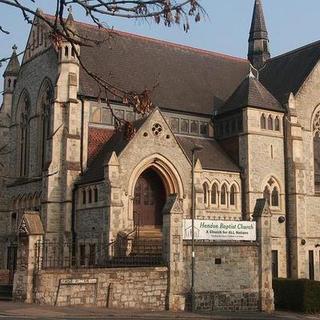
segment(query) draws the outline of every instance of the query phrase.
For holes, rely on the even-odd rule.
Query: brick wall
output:
[[[102,307],[117,308],[131,308],[140,309],[165,310],[167,291],[167,268],[163,267],[159,268],[133,268],[103,269],[86,269],[74,271],[57,270],[53,271],[41,271],[36,276],[36,286],[35,303],[61,306],[80,305],[94,305]],[[88,284],[61,284],[61,279],[97,279],[96,283]]]

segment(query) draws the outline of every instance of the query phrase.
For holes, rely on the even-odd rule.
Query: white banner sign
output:
[[[231,241],[229,240],[244,241],[256,241],[256,223],[247,221],[228,221],[206,220],[195,220],[194,225],[194,240],[218,240],[225,241],[223,240]],[[185,240],[192,240],[192,219],[184,219],[183,232],[183,236]]]

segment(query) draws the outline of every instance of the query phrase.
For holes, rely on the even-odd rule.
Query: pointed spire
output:
[[[255,68],[260,69],[270,57],[269,46],[269,39],[264,16],[262,2],[261,0],[255,0],[255,2],[249,38],[249,43],[248,58],[252,64]]]
[[[12,47],[13,51],[11,57],[3,75],[4,77],[9,76],[17,76],[18,73],[20,68],[20,62],[19,62],[16,50],[17,50],[17,46],[15,45]]]
[[[262,39],[268,40],[268,34],[265,21],[261,0],[255,0],[255,2],[252,21],[250,31],[250,35],[249,40]]]

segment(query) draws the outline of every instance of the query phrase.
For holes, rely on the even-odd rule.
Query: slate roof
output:
[[[236,111],[248,106],[263,109],[274,111],[278,111],[283,112],[284,110],[281,105],[274,97],[253,75],[248,75],[243,81],[232,95],[222,107],[217,114],[223,114],[229,112]]]
[[[84,171],[83,175],[79,177],[79,179],[75,184],[85,184],[90,183],[95,181],[99,181],[104,179],[104,167],[109,161],[113,151],[114,151],[118,157],[119,155],[129,142],[124,136],[124,130],[118,130],[120,131],[115,131],[111,138],[99,149],[95,156],[90,162],[87,169]],[[132,122],[133,127],[138,131],[141,126],[146,121],[147,117],[145,117],[138,120]]]
[[[252,21],[250,31],[250,35],[249,40],[260,39],[264,39],[268,40],[268,35],[266,26],[265,21],[261,0],[256,0],[255,3],[254,8]]]
[[[222,105],[248,73],[250,63],[244,59],[236,58],[216,53],[174,44],[131,34],[115,31],[109,41],[103,41],[100,45],[92,47],[81,46],[81,57],[89,70],[107,79],[116,85],[129,91],[142,91],[147,88],[152,88],[157,82],[158,84],[152,95],[152,99],[156,106],[165,109],[209,115],[213,113],[214,108]],[[90,97],[103,96],[94,80],[93,81],[81,68],[80,73],[80,94]],[[76,22],[77,29],[82,36],[101,40],[106,38],[108,33],[93,26]]]
[[[178,136],[177,139],[190,161],[192,160],[192,150],[195,145],[200,145],[204,148],[199,152],[197,152],[197,156],[200,160],[203,168],[205,169],[222,171],[235,172],[240,172],[240,169],[225,152],[220,146],[214,139],[205,139],[182,136]]]
[[[287,98],[290,93],[296,94],[313,69],[320,58],[320,41],[318,41],[279,56],[273,58],[267,61],[266,65],[261,69],[259,79],[268,90],[281,102],[285,102],[284,99]]]

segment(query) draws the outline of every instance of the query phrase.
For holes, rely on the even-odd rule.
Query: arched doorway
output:
[[[163,220],[162,211],[165,204],[166,198],[166,190],[162,180],[158,173],[152,169],[147,169],[140,175],[136,183],[134,191],[134,198],[133,211],[136,216],[136,222],[140,228],[149,229],[161,229]]]

